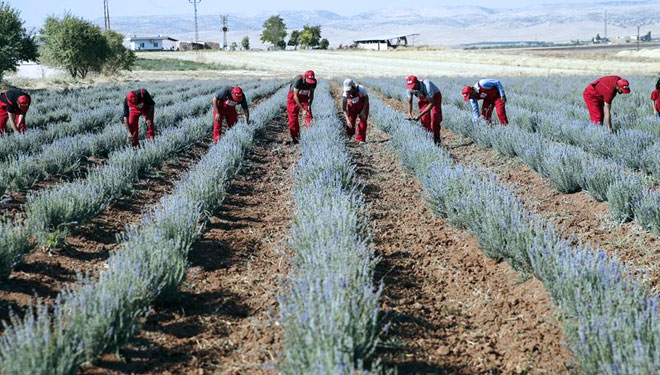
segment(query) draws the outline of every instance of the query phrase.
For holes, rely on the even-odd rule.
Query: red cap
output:
[[[419,82],[418,78],[416,76],[412,75],[410,76],[408,76],[406,80],[406,88],[409,89],[413,89],[418,86],[417,85]]]
[[[30,97],[26,95],[22,95],[21,97],[20,95],[17,101],[19,108],[23,111],[27,111],[28,107],[29,108],[31,101]]]
[[[235,86],[237,87],[234,87],[231,93],[233,100],[237,102],[241,102],[243,99],[243,91],[239,86]]]
[[[464,101],[468,101],[473,91],[473,87],[468,85],[469,86],[465,86],[462,90],[462,93]]]
[[[631,91],[629,81],[625,79],[621,79],[617,81],[617,87],[621,89],[623,94],[629,94]]]
[[[305,78],[306,82],[310,84],[315,84],[316,82],[315,74],[314,71],[310,70],[309,70],[304,73]]]
[[[126,99],[128,103],[130,103],[135,104],[137,101],[137,95],[134,91],[130,91],[126,96]]]

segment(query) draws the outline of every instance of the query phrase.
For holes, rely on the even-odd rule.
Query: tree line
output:
[[[292,46],[295,50],[299,47],[304,48],[309,48],[328,49],[329,45],[329,40],[321,37],[321,25],[315,26],[305,25],[302,30],[294,30],[288,35],[285,22],[279,15],[275,15],[268,18],[263,24],[263,30],[260,38],[263,43],[271,44],[273,48],[284,49],[288,46]],[[289,35],[289,40],[285,41],[286,36]]]

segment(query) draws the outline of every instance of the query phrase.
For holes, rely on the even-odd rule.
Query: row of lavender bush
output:
[[[32,154],[20,154],[11,157],[0,169],[0,194],[10,191],[15,191],[29,188],[37,182],[41,181],[50,175],[66,173],[76,169],[81,160],[89,156],[105,157],[111,152],[121,148],[126,145],[126,132],[124,124],[118,120],[121,110],[113,106],[104,119],[96,119],[109,122],[99,133],[91,133],[79,134],[58,139],[51,143],[42,146],[40,151]],[[201,87],[196,87],[176,94],[176,104],[167,105],[171,100],[165,100],[162,107],[160,101],[157,109],[156,124],[159,132],[177,123],[186,117],[196,116],[208,109],[210,101],[208,95],[217,89],[217,85],[206,84]],[[145,127],[141,127],[141,138],[144,138]]]
[[[614,160],[589,153],[579,147],[554,141],[546,138],[539,132],[530,132],[519,126],[491,127],[481,121],[473,122],[469,111],[450,104],[443,107],[445,117],[444,126],[466,137],[473,139],[482,148],[493,148],[504,155],[518,157],[536,171],[553,182],[557,190],[563,193],[572,193],[583,189],[589,192],[597,201],[608,201],[612,218],[619,222],[635,220],[644,228],[660,236],[660,194],[651,188],[652,184],[650,180],[623,167]],[[392,82],[388,83],[369,81],[378,89],[402,100],[401,89]],[[621,149],[620,154],[634,155]]]
[[[418,177],[434,212],[447,218],[450,223],[474,233],[486,255],[495,259],[505,259],[517,269],[532,273],[543,282],[558,307],[570,347],[578,362],[580,372],[586,374],[656,374],[660,364],[660,321],[658,317],[658,297],[650,292],[648,285],[620,263],[616,257],[610,257],[604,252],[587,244],[576,248],[560,237],[553,227],[537,216],[526,211],[521,201],[493,176],[464,167],[454,165],[448,153],[434,145],[427,131],[410,124],[403,115],[393,110],[376,98],[371,98],[372,117],[379,126],[390,135],[391,142],[401,157],[404,165]]]
[[[366,374],[365,366],[369,367],[382,328],[379,322],[379,290],[375,288],[373,279],[375,262],[370,236],[367,207],[357,182],[354,168],[346,149],[346,141],[326,82],[321,82],[316,92],[314,103],[315,118],[311,129],[302,132],[300,147],[302,156],[295,174],[294,201],[296,205],[290,247],[294,256],[284,295],[280,297],[280,321],[282,328],[282,345],[284,357],[280,367],[283,374]]]
[[[161,164],[164,160],[199,141],[209,137],[210,133],[211,115],[210,111],[203,115],[182,120],[178,126],[169,127],[151,142],[145,142],[142,147],[136,149],[128,146],[111,154],[106,164],[102,167],[92,171],[85,178],[62,184],[46,190],[30,194],[25,205],[25,214],[14,218],[13,224],[7,221],[0,225],[0,277],[6,278],[15,264],[19,263],[38,243],[44,243],[55,235],[61,237],[66,236],[66,228],[87,223],[99,214],[111,203],[120,197],[130,194],[134,183],[149,170]],[[283,84],[279,81],[271,81],[255,89],[247,91],[245,95],[254,100],[272,94]],[[195,98],[196,105],[208,108],[208,98]]]
[[[144,214],[140,225],[129,230],[121,249],[113,253],[106,269],[96,281],[84,276],[77,286],[62,293],[57,299],[54,306],[38,305],[29,311],[23,319],[13,318],[0,341],[0,366],[3,374],[66,375],[75,373],[81,364],[95,359],[99,354],[117,348],[131,338],[140,329],[140,322],[157,298],[171,298],[185,278],[188,263],[187,256],[189,249],[198,236],[200,221],[206,213],[216,211],[223,201],[229,183],[240,169],[244,156],[251,149],[255,135],[283,109],[285,90],[283,89],[253,110],[252,124],[240,123],[227,132],[223,137],[176,185],[172,194],[162,198],[158,205]],[[201,128],[207,121],[207,117],[195,118]]]

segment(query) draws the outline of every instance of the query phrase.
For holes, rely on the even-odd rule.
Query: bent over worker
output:
[[[215,93],[213,100],[213,129],[214,143],[217,143],[222,133],[222,127],[223,117],[226,121],[228,130],[229,129],[238,122],[238,116],[235,105],[240,104],[245,116],[246,123],[249,123],[249,110],[247,100],[241,87],[227,86]]]
[[[359,122],[357,130],[356,142],[362,143],[366,142],[367,123],[369,112],[369,97],[365,88],[361,85],[356,84],[352,79],[346,79],[343,84],[343,96],[342,105],[344,114],[346,117],[347,125],[346,130],[349,137],[351,137],[356,134],[356,121],[359,117]]]
[[[654,117],[659,121],[660,121],[660,79],[658,79],[655,86],[655,90],[652,92],[651,97],[652,104]]]
[[[312,108],[312,104],[314,97],[314,91],[317,84],[315,74],[312,70],[308,70],[304,74],[298,75],[294,78],[289,87],[289,91],[287,97],[287,109],[289,130],[294,144],[299,142],[300,131],[298,119],[301,109],[305,118],[305,126],[309,127],[313,119]]]
[[[408,102],[408,117],[417,121],[421,121],[422,125],[429,131],[433,133],[434,142],[440,144],[440,134],[442,118],[442,96],[440,91],[436,85],[429,80],[420,80],[415,75],[407,77],[406,83]],[[413,96],[418,97],[418,104],[419,112],[418,116],[413,117],[412,104],[413,106]]]
[[[22,133],[25,131],[26,123],[26,114],[31,103],[31,98],[29,94],[21,89],[14,88],[7,91],[0,93],[0,135],[3,135],[7,130],[7,123],[9,122],[11,129],[16,133]]]
[[[153,139],[155,135],[154,120],[154,111],[155,103],[147,90],[142,88],[128,92],[124,101],[124,122],[128,135],[128,142],[134,147],[139,146],[139,119],[142,115],[146,121],[147,129],[147,139]]]
[[[492,125],[492,115],[495,108],[501,126],[508,124],[508,118],[506,112],[506,106],[507,98],[503,87],[500,81],[496,79],[482,79],[472,86],[465,86],[462,91],[464,101],[469,101],[472,107],[473,119],[477,121],[480,117]],[[480,113],[478,100],[483,100],[481,112]]]
[[[601,125],[605,123],[610,131],[612,130],[611,113],[611,105],[612,101],[617,94],[628,94],[631,92],[628,80],[622,78],[618,76],[605,76],[594,81],[587,86],[583,93],[583,97],[589,113],[592,123]]]

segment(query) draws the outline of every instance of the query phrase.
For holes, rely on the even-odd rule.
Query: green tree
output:
[[[116,31],[108,30],[103,33],[108,45],[110,52],[103,66],[103,71],[107,74],[114,74],[121,70],[131,70],[133,65],[136,60],[136,56],[134,52],[124,46],[123,43],[124,36]]]
[[[72,77],[85,78],[89,72],[100,72],[104,64],[111,53],[108,42],[98,26],[81,18],[68,14],[61,19],[53,17],[48,17],[42,30],[45,44],[42,48],[41,53],[46,64],[66,69]]]
[[[245,50],[250,50],[250,43],[249,38],[250,37],[246,36],[241,40],[241,47]]]
[[[0,81],[6,71],[15,71],[20,61],[36,60],[38,56],[36,43],[33,36],[28,33],[24,26],[24,22],[20,17],[20,12],[10,7],[8,3],[0,0]]]
[[[275,46],[281,46],[282,43],[287,34],[286,30],[286,26],[282,18],[278,15],[275,15],[268,18],[263,24],[263,30],[260,38],[263,43],[269,43]],[[283,44],[286,46],[286,43]]]
[[[327,50],[329,47],[329,43],[328,39],[324,38],[319,42],[319,48],[325,50]]]
[[[318,46],[320,42],[321,36],[321,26],[313,26],[305,25],[303,29],[300,33],[300,45],[307,48],[314,47]]]
[[[238,45],[235,41],[231,43],[230,48],[231,51],[236,51],[238,47]]]
[[[291,32],[290,37],[288,43],[289,46],[293,46],[296,50],[300,43],[300,31],[296,30],[295,30]]]

